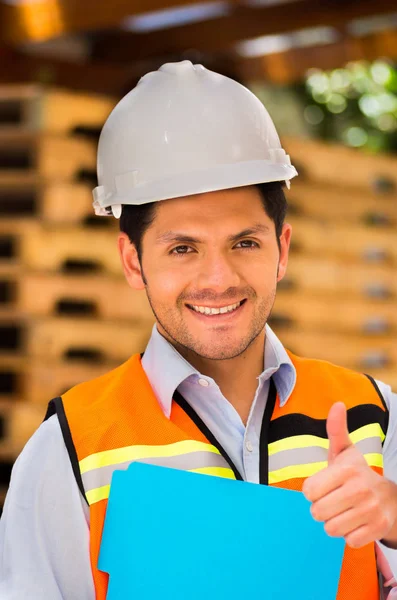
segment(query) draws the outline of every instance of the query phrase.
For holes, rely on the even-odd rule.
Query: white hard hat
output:
[[[95,213],[101,215],[112,214],[118,218],[123,204],[135,205],[224,189],[276,181],[288,181],[297,174],[288,156],[282,148],[276,129],[266,109],[256,96],[243,86],[231,79],[185,60],[181,62],[164,64],[158,71],[149,73],[142,77],[135,88],[118,103],[108,118],[102,130],[99,141],[97,163],[99,185],[93,191]]]

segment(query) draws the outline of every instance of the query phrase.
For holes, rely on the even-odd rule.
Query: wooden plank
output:
[[[28,402],[40,406],[44,409],[52,398],[59,396],[79,383],[99,377],[117,366],[115,363],[101,364],[89,364],[76,361],[56,361],[50,359],[46,361],[32,359],[28,361],[28,365],[24,372],[21,376],[24,378],[26,390],[25,398]]]
[[[242,5],[237,6],[229,15],[201,22],[178,26],[143,34],[118,31],[101,36],[94,47],[93,54],[94,58],[122,63],[146,59],[153,57],[177,54],[190,48],[210,53],[222,51],[230,48],[240,41],[267,35],[283,34],[311,27],[326,26],[339,28],[352,20],[373,15],[387,14],[395,11],[395,0],[381,0],[375,5],[372,0],[362,0],[348,3],[340,1],[330,2],[311,0],[299,0],[301,1],[269,6],[250,7]]]
[[[2,353],[0,363],[0,405],[6,404],[23,399],[26,390],[23,379],[20,375],[26,367],[26,360],[21,356]]]
[[[386,336],[373,336],[351,335],[329,332],[313,332],[300,329],[284,330],[280,335],[281,340],[288,349],[299,355],[324,360],[350,368],[371,373],[371,369],[384,367],[397,368],[397,345],[394,337]]]
[[[106,273],[121,276],[123,272],[117,246],[117,231],[77,227],[43,227],[38,223],[32,223],[32,225],[14,233],[14,237],[18,240],[18,258],[21,264],[27,269],[41,271],[81,273]]]
[[[0,408],[0,417],[3,422],[3,428],[4,434],[0,442],[0,456],[4,457],[6,455],[16,457],[22,450],[26,443],[43,421],[45,414],[41,407],[32,404],[27,402],[15,402],[6,407]]]
[[[363,297],[387,299],[397,295],[397,279],[395,275],[395,268],[385,265],[365,264],[367,265],[348,263],[343,260],[336,260],[329,258],[319,258],[315,256],[305,256],[296,254],[289,262],[286,276],[279,286],[280,288],[298,291],[307,291],[318,294],[349,294]]]
[[[102,319],[129,319],[135,322],[153,323],[154,318],[145,293],[141,291],[135,291],[131,289],[123,278],[95,275],[76,276],[66,275],[24,272],[22,276],[7,277],[18,284],[18,295],[14,302],[8,304],[16,309],[35,316],[55,315],[72,316],[95,316]]]
[[[75,360],[64,360],[58,361],[48,356],[46,360],[30,358],[20,355],[2,354],[0,364],[0,382],[4,373],[13,373],[13,385],[7,390],[0,388],[0,407],[7,407],[22,403],[35,404],[40,407],[43,421],[46,406],[51,399],[60,395],[78,383],[96,378],[118,366],[119,362],[111,362],[98,364]],[[4,447],[0,451],[0,459],[5,457],[7,453]]]
[[[382,228],[368,227],[361,225],[341,225],[330,222],[324,222],[306,217],[292,217],[288,220],[292,226],[292,240],[293,248],[297,252],[310,255],[337,257],[366,262],[384,262],[394,267],[397,277],[397,227]]]
[[[71,180],[81,177],[84,172],[95,178],[96,166],[96,145],[93,141],[84,138],[33,134],[27,130],[18,129],[13,131],[0,132],[0,185],[8,185],[11,180],[20,175],[25,176],[31,176],[36,173],[43,179]]]
[[[42,360],[73,359],[99,364],[113,361],[122,362],[127,359],[133,354],[143,352],[151,334],[151,323],[141,323],[102,321],[96,319],[48,318],[33,320],[27,328],[25,353],[29,356]]]
[[[27,223],[37,220],[42,224],[75,225],[88,221],[104,227],[114,225],[113,220],[95,216],[93,206],[92,185],[85,183],[77,183],[65,181],[42,181],[38,175],[28,181],[23,177],[18,176],[10,177],[0,185],[0,219],[9,226],[10,230],[14,229],[21,222]]]
[[[328,332],[361,333],[371,335],[379,333],[386,333],[397,336],[397,302],[393,300],[376,300],[353,298],[344,296],[342,302],[340,296],[328,295],[319,297],[313,294],[298,292],[279,291],[271,315],[271,325],[277,327],[278,331],[297,328],[307,331]]]
[[[19,128],[43,132],[66,134],[73,132],[81,128],[101,128],[116,103],[116,99],[110,98],[96,94],[81,93],[58,89],[49,89],[36,85],[6,85],[0,87],[0,133],[8,128]]]
[[[307,181],[331,185],[346,186],[346,193],[349,188],[363,189],[367,191],[373,190],[380,186],[382,181],[387,182],[395,195],[397,188],[397,157],[385,154],[370,154],[362,150],[345,147],[340,144],[323,142],[315,140],[284,136],[283,141],[284,148],[291,158],[292,162],[300,173],[301,178]]]
[[[291,189],[285,191],[288,203],[291,208],[291,219],[294,215],[310,217],[335,224],[354,223],[397,225],[397,203],[395,194],[383,194],[370,191],[365,192],[355,189],[306,181],[298,177],[292,181]]]

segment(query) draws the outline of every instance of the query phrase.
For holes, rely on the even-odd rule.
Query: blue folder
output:
[[[110,574],[107,600],[241,600],[247,598],[266,600],[289,598],[296,600],[335,600],[344,550],[344,539],[328,537],[321,523],[314,521],[310,513],[310,503],[298,492],[133,462],[126,471],[116,471],[113,475],[101,546],[98,568]]]

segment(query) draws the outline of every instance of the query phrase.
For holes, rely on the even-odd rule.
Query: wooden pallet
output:
[[[87,177],[95,180],[96,162],[96,144],[91,140],[84,138],[45,134],[35,134],[28,131],[12,131],[6,132],[0,132],[0,187],[9,187],[16,177],[20,178],[21,184],[29,185],[35,183],[38,174],[42,180],[77,181]]]
[[[349,333],[364,333],[368,334],[387,333],[391,335],[397,335],[397,302],[393,300],[379,301],[374,300],[344,297],[329,295],[325,297],[317,297],[309,293],[280,291],[277,295],[270,321],[280,330],[295,328],[319,332],[334,331]]]
[[[305,217],[293,217],[288,220],[292,225],[292,248],[299,252],[321,256],[341,257],[372,262],[389,262],[397,264],[397,227],[380,228],[368,227],[361,225],[344,225],[327,222],[322,223]]]
[[[17,176],[8,177],[7,185],[0,186],[0,218],[8,221],[12,225],[11,221],[38,219],[43,224],[80,224],[87,220],[92,223],[105,226],[113,224],[113,220],[100,217],[95,217],[92,205],[92,185],[85,183],[43,181],[39,174],[35,174],[30,182]]]
[[[116,363],[100,364],[92,364],[75,361],[57,361],[50,359],[46,361],[34,359],[30,359],[25,370],[19,374],[24,381],[26,391],[25,400],[41,407],[44,412],[49,401],[53,398],[61,395],[79,383],[97,378],[118,366]]]
[[[307,181],[298,177],[292,180],[291,189],[285,192],[290,208],[290,215],[305,216],[325,222],[331,222],[335,224],[352,223],[372,225],[397,225],[397,194],[382,194],[369,191],[359,190],[338,186],[336,182],[332,185],[322,183]]]
[[[95,319],[48,318],[34,320],[27,326],[25,352],[27,356],[46,360],[49,356],[53,359],[73,359],[96,364],[111,362],[122,362],[133,354],[143,352],[151,334],[151,325],[126,322],[99,321]]]
[[[40,425],[43,420],[44,416],[42,407],[33,404],[28,402],[13,402],[15,403],[4,404],[0,405],[0,416],[1,430],[2,434],[0,438],[0,457],[2,460],[16,457],[21,451],[28,440]]]
[[[33,316],[57,315],[70,316],[94,316],[101,319],[127,319],[132,322],[153,323],[154,318],[145,293],[141,291],[132,290],[123,278],[95,275],[87,275],[79,276],[26,272],[22,274],[5,276],[4,280],[8,285],[8,294],[12,297],[13,289],[15,294],[15,300],[3,305]]]
[[[361,150],[353,149],[334,143],[327,143],[315,140],[289,137],[285,136],[283,140],[283,146],[291,159],[302,179],[312,182],[320,182],[328,184],[368,190],[384,189],[397,191],[397,157],[390,155],[373,155]]]
[[[25,372],[26,366],[26,358],[12,354],[0,353],[0,405],[9,402],[22,401],[25,399],[26,391],[25,381],[22,375]]]
[[[78,227],[43,227],[38,223],[14,232],[14,237],[18,238],[19,258],[20,262],[25,268],[42,271],[82,273],[87,272],[101,272],[121,276],[123,272],[117,246],[117,231]]]
[[[89,128],[100,129],[116,103],[115,99],[95,94],[88,94],[68,91],[61,89],[50,89],[35,85],[1,85],[0,90],[0,131],[9,128],[19,127],[34,130],[62,133],[66,134]]]
[[[299,328],[280,331],[280,339],[286,347],[296,354],[303,356],[325,360],[346,367],[371,373],[371,369],[388,368],[397,368],[397,346],[395,337],[384,335],[373,336],[357,335],[351,335],[329,332],[315,332],[303,330]]]
[[[394,266],[356,263],[328,258],[320,258],[296,254],[290,258],[286,275],[278,288],[286,290],[305,291],[317,294],[352,294],[376,298],[390,298],[397,296],[397,285],[396,270]]]

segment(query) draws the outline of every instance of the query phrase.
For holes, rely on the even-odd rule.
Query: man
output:
[[[0,597],[4,600],[106,599],[107,575],[96,569],[112,471],[139,460],[303,491],[312,504],[313,518],[324,522],[329,535],[345,537],[347,543],[337,600],[372,600],[379,596],[375,549],[381,549],[395,577],[397,571],[397,398],[386,384],[324,362],[300,358],[288,353],[266,323],[274,302],[277,284],[286,272],[292,227],[284,222],[286,203],[282,188],[296,173],[282,147],[269,115],[259,101],[244,87],[189,61],[166,65],[147,75],[114,109],[103,129],[98,150],[98,185],[94,193],[97,214],[112,214],[120,220],[119,250],[126,278],[131,288],[145,290],[157,322],[143,357],[135,356],[113,371],[96,380],[83,383],[50,403],[47,417],[16,462],[1,524],[0,565]]]

